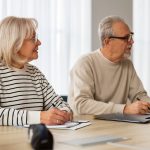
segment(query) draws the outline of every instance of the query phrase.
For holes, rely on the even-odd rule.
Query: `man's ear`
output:
[[[110,39],[109,38],[105,38],[103,42],[104,46],[106,46],[110,43]]]

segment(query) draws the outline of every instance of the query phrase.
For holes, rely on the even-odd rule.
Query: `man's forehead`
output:
[[[115,22],[112,27],[113,27],[113,31],[115,34],[124,35],[130,34],[131,32],[128,26],[128,25],[123,22]]]

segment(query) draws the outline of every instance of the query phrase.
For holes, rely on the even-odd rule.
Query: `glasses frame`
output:
[[[132,42],[130,41],[134,39],[133,38],[134,33],[132,31],[131,33],[127,35],[122,37],[116,36],[112,36],[108,37],[111,38],[123,40],[128,42]]]
[[[32,37],[33,42],[36,43],[37,43],[38,39],[38,35],[37,33],[33,39]]]
[[[27,39],[33,42],[35,45],[37,43],[38,39],[38,34],[34,34],[36,35],[30,39]]]

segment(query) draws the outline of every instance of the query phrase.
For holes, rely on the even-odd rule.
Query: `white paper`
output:
[[[125,137],[120,137],[109,135],[105,135],[103,136],[91,137],[85,138],[75,139],[63,142],[62,143],[74,145],[79,146],[79,145],[84,146],[94,144],[102,144],[110,142],[117,142],[129,139]]]
[[[91,121],[90,123],[89,120],[78,120],[80,121],[75,121],[69,122],[71,121],[64,123],[66,124],[60,125],[46,125],[47,128],[52,129],[63,129],[72,130],[76,130],[83,127],[90,125],[91,125]],[[29,127],[29,125],[24,125],[24,127]]]

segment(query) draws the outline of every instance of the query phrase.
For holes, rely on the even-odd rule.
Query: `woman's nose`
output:
[[[37,43],[39,45],[41,45],[41,42],[38,38]]]

